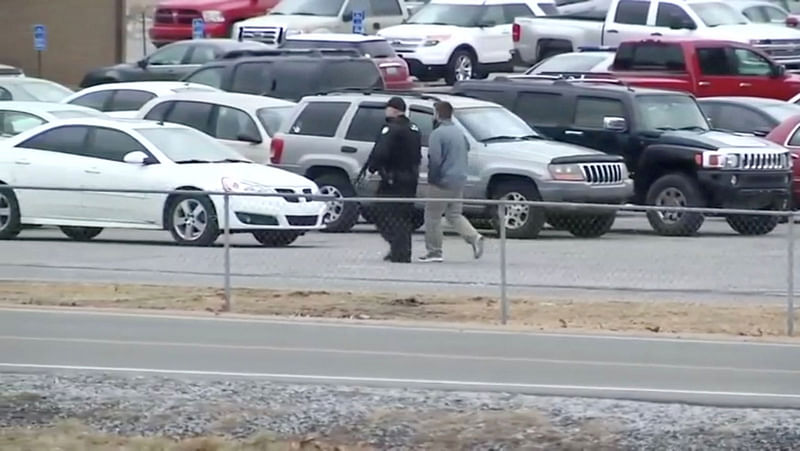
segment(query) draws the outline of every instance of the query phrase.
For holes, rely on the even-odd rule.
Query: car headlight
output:
[[[225,18],[223,13],[218,10],[207,10],[202,12],[202,16],[204,21],[208,23],[221,23],[225,22]]]
[[[575,164],[551,164],[547,167],[554,180],[569,181],[584,181],[585,177],[579,165]]]
[[[428,47],[429,47],[435,46],[447,40],[451,37],[448,35],[444,35],[442,36],[428,36],[424,42],[423,41],[423,46]]]
[[[274,192],[271,189],[254,182],[244,181],[228,177],[226,177],[221,180],[223,190],[226,192],[243,193],[265,193]]]
[[[715,151],[706,151],[701,154],[696,154],[696,163],[703,168],[722,169],[734,169],[740,167],[741,159],[740,154],[730,153],[726,153]]]

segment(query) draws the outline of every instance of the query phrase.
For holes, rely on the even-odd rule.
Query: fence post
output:
[[[790,337],[794,335],[794,218],[794,212],[790,209],[788,220],[787,235],[788,248],[787,251],[788,262],[787,271],[787,333]]]
[[[507,295],[506,264],[506,211],[507,205],[504,203],[498,206],[500,245],[500,273],[501,277],[500,284],[501,291],[500,295],[501,299],[501,324],[507,325],[509,310]]]
[[[230,254],[230,196],[226,192],[224,195],[224,302],[223,311],[227,312],[231,311],[231,283]]]

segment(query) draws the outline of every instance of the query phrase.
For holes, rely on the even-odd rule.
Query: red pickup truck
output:
[[[788,100],[800,92],[800,75],[787,73],[784,66],[776,63],[765,54],[746,44],[726,41],[681,39],[650,39],[620,43],[614,61],[609,70],[609,74],[631,85],[656,88],[687,91],[698,97],[723,96],[751,96]]]
[[[149,31],[150,40],[157,47],[177,41],[192,38],[193,34],[192,24],[194,19],[203,19],[205,23],[205,36],[211,38],[231,38],[232,25],[236,22],[265,14],[281,0],[161,0],[157,5],[153,20],[153,24]]]

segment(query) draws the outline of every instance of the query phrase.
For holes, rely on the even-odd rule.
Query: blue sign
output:
[[[205,38],[205,25],[203,19],[193,19],[192,24],[193,35],[193,39],[201,39]]]
[[[365,11],[353,11],[352,16],[352,33],[357,34],[365,34],[364,25],[365,15]]]
[[[47,31],[45,25],[38,24],[33,26],[33,33],[34,49],[37,51],[45,51],[47,47]]]

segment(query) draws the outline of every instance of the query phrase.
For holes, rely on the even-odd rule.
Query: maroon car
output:
[[[792,187],[793,193],[792,197],[794,208],[800,207],[800,159],[800,121],[800,114],[784,121],[767,135],[766,139],[783,146],[791,151],[793,162],[793,180]]]

